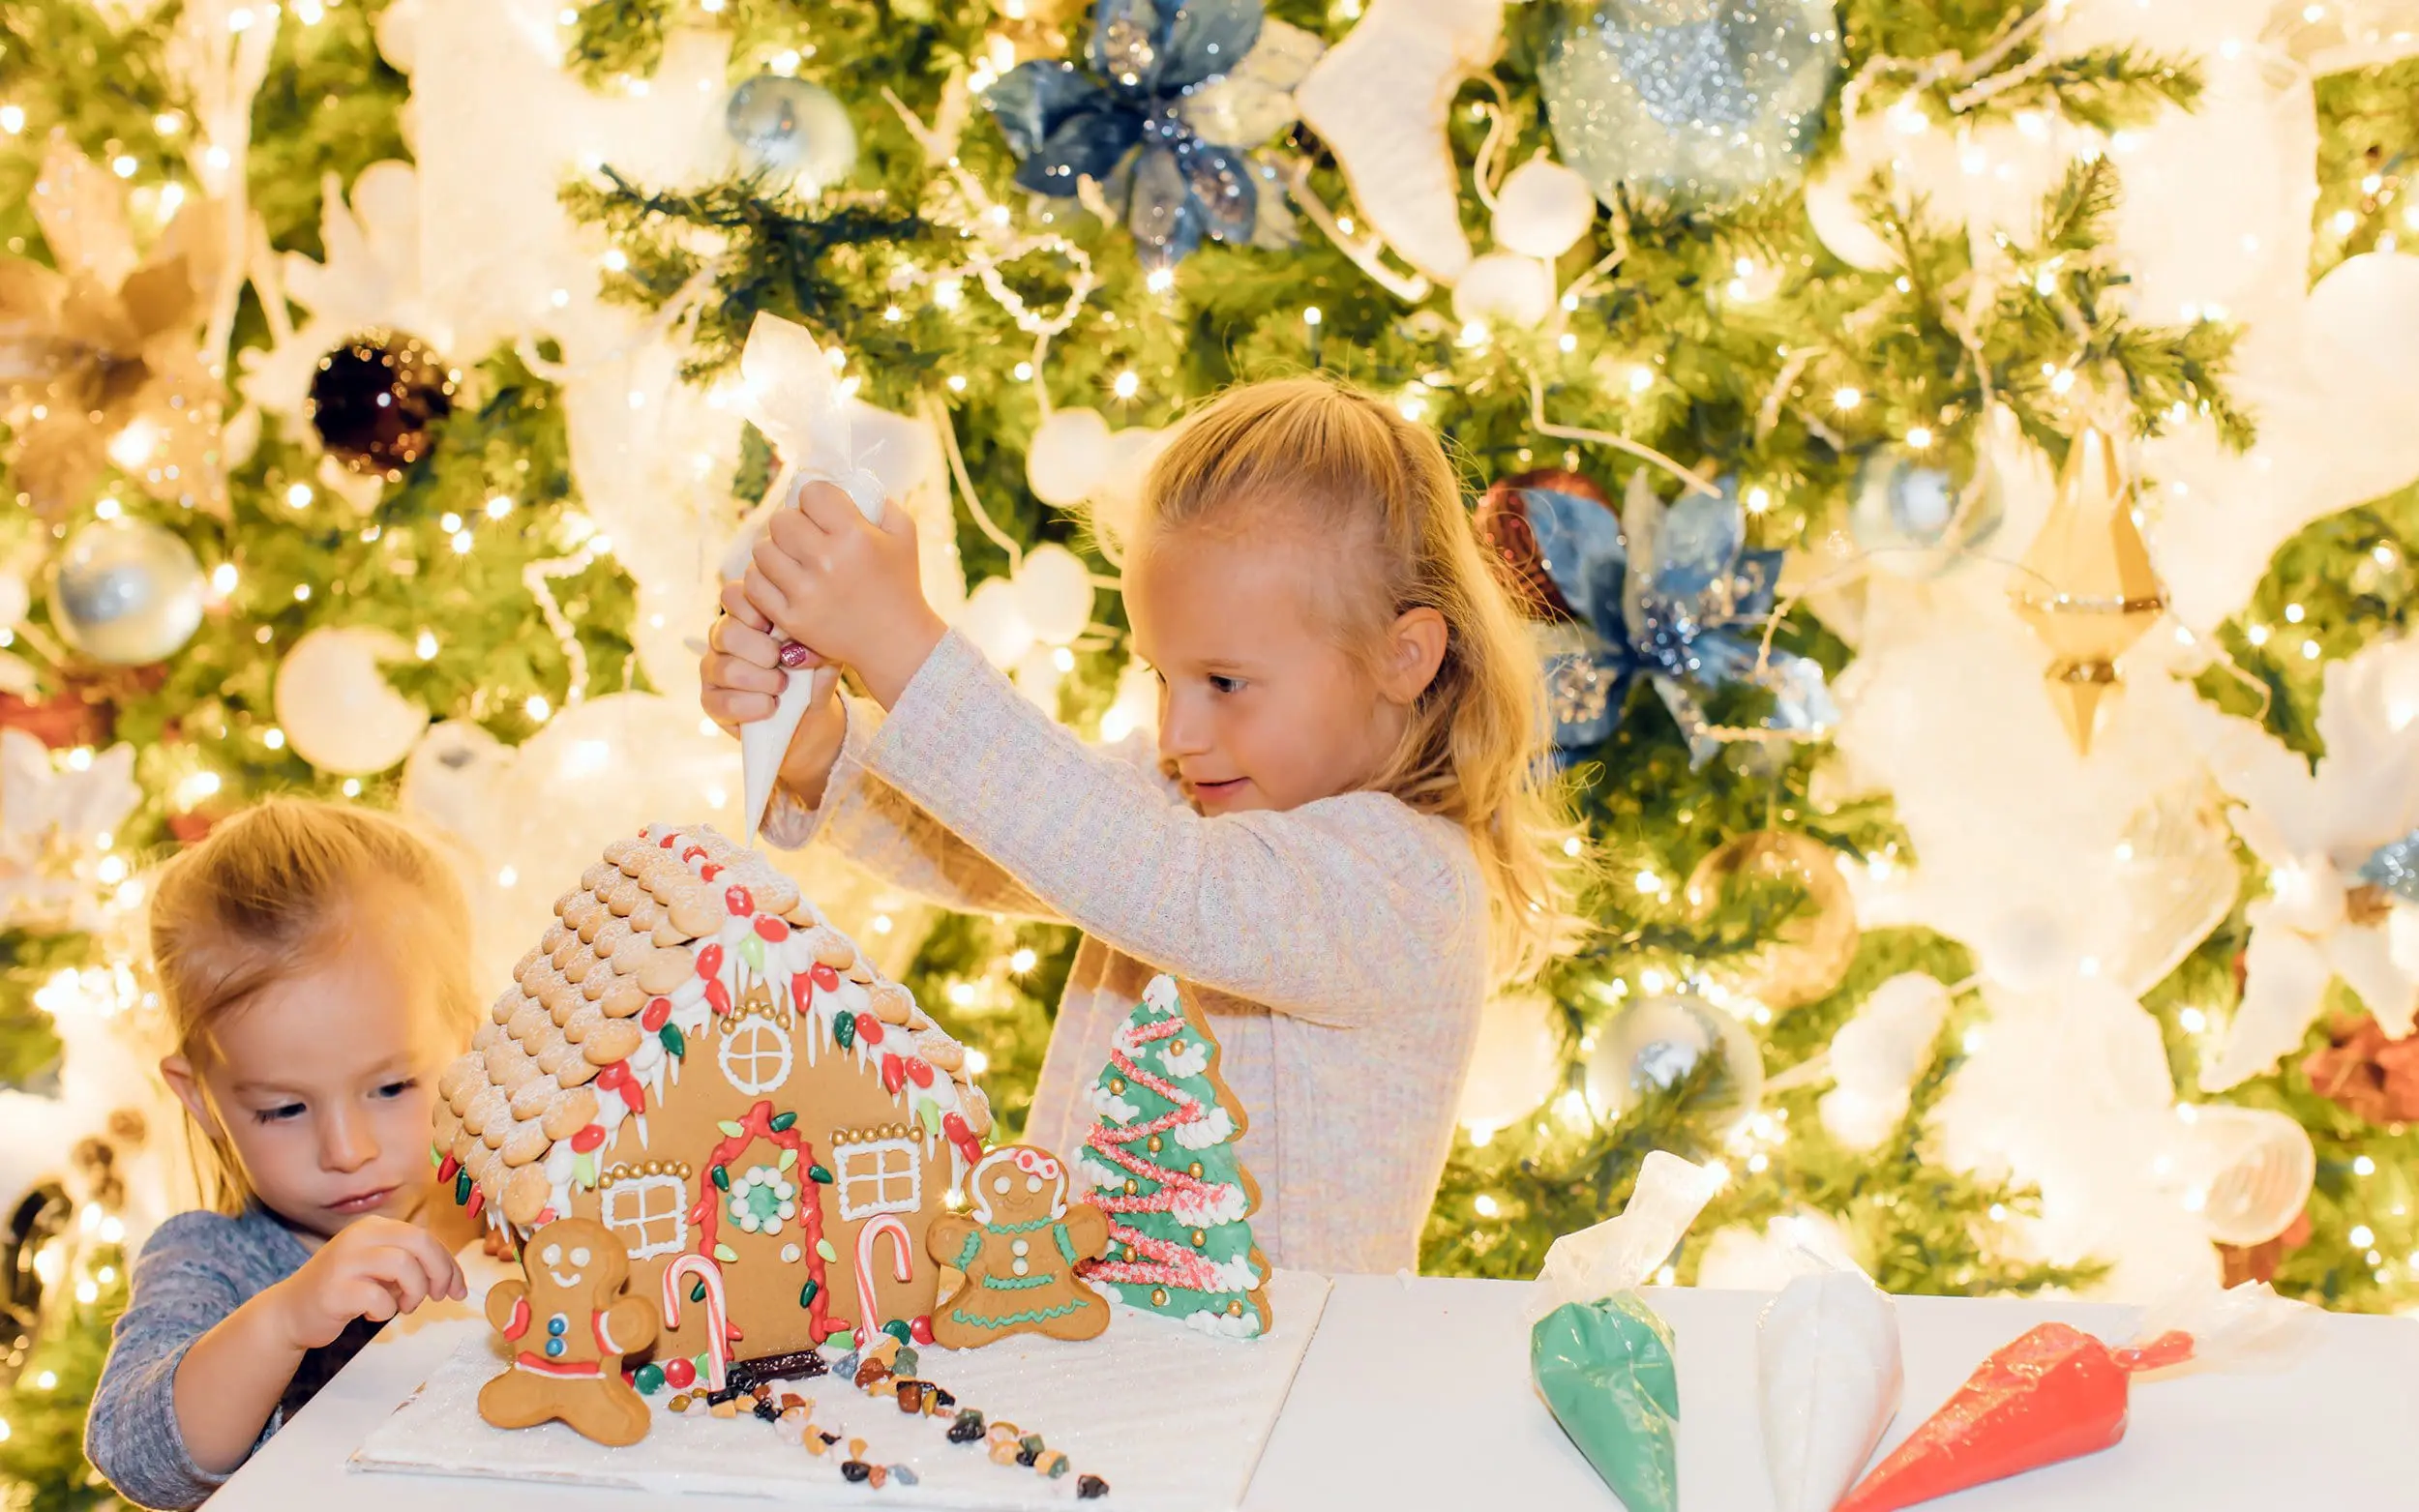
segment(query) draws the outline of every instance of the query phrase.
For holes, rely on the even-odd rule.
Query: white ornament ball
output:
[[[431,727],[406,759],[401,786],[400,808],[476,850],[492,842],[494,816],[492,800],[495,784],[512,763],[515,752],[471,721],[446,721]]]
[[[121,667],[158,663],[185,646],[200,625],[205,606],[205,580],[194,552],[179,535],[148,519],[122,517],[86,523],[70,537],[60,554],[51,590],[52,622],[74,648],[96,661]]]
[[[1870,272],[1885,271],[1897,265],[1897,254],[1869,222],[1856,201],[1868,169],[1862,164],[1851,167],[1841,163],[1816,175],[1807,183],[1804,193],[1805,211],[1819,242],[1836,256],[1851,266]]]
[[[1493,251],[1475,259],[1453,288],[1452,303],[1455,318],[1464,323],[1501,323],[1530,330],[1542,322],[1553,308],[1556,293],[1551,269],[1537,257]]]
[[[1039,640],[1051,646],[1063,646],[1077,638],[1090,622],[1095,591],[1087,566],[1072,550],[1050,542],[1028,551],[1012,581],[1020,614]]]
[[[1107,476],[1112,459],[1111,431],[1106,420],[1093,408],[1056,409],[1035,431],[1027,456],[1028,481],[1035,496],[1045,503],[1061,509],[1076,507],[1091,497]]]
[[[2175,1165],[2181,1175],[2185,1207],[2203,1216],[2213,1240],[2241,1247],[2261,1244],[2281,1234],[2302,1213],[2313,1189],[2315,1168],[2314,1148],[2307,1131],[2292,1118],[2274,1111],[2216,1104],[2179,1106],[2183,1149]]]
[[[357,627],[322,627],[307,633],[286,655],[277,672],[273,698],[276,715],[294,752],[319,770],[339,775],[360,776],[383,771],[403,760],[417,743],[430,719],[427,709],[397,693],[386,680],[380,664],[409,657],[409,647],[389,632]]]
[[[2308,299],[2306,339],[2312,369],[2337,386],[2375,386],[2407,393],[2419,379],[2419,257],[2397,253],[2370,252],[2348,258],[2332,270],[2313,289]]]
[[[1531,257],[1552,259],[1568,251],[1592,225],[1597,210],[1597,199],[1584,177],[1548,158],[1539,157],[1518,166],[1506,178],[1499,191],[1493,222],[1494,239],[1504,247]]]
[[[1711,1055],[1721,1062],[1691,1111],[1717,1114],[1716,1121],[1724,1131],[1746,1120],[1761,1104],[1764,1076],[1760,1051],[1738,1019],[1699,997],[1657,996],[1637,999],[1600,1029],[1586,1070],[1587,1097],[1605,1120],[1616,1120],[1648,1096],[1676,1087],[1694,1073],[1700,1061]]]
[[[1005,578],[991,578],[974,587],[955,621],[955,628],[974,644],[996,667],[1013,667],[1036,642],[1033,627],[1025,617],[1012,582]]]
[[[1499,1129],[1519,1121],[1539,1107],[1553,1093],[1561,1075],[1560,1039],[1553,1001],[1542,993],[1527,993],[1490,999],[1483,1008],[1456,1115],[1458,1122],[1475,1131]]]

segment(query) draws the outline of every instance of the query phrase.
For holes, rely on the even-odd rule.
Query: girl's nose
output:
[[[1179,758],[1199,754],[1208,749],[1207,733],[1209,722],[1198,700],[1180,696],[1173,688],[1162,692],[1159,729],[1160,754],[1166,758]]]
[[[329,1112],[321,1122],[320,1158],[323,1169],[346,1173],[363,1168],[377,1157],[378,1147],[371,1130],[369,1119],[358,1111],[340,1108]]]

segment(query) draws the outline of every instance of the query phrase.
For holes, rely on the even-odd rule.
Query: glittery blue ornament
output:
[[[725,132],[737,144],[749,173],[793,181],[810,196],[845,179],[856,162],[857,144],[853,126],[838,98],[820,84],[773,74],[762,74],[745,81],[732,93],[725,113]]]
[[[1167,267],[1196,249],[1205,235],[1239,245],[1251,241],[1257,223],[1258,193],[1245,150],[1252,142],[1213,142],[1186,106],[1188,99],[1240,66],[1262,35],[1262,0],[1096,0],[1086,73],[1066,62],[1028,62],[995,82],[983,99],[1020,163],[1014,182],[1030,191],[1058,197],[1073,196],[1086,177],[1123,194],[1125,219],[1148,266]]]
[[[1842,39],[1831,0],[1552,0],[1562,11],[1539,67],[1539,79],[1559,155],[1612,207],[1621,193],[1687,211],[1720,211],[1795,183],[1821,128],[1823,105],[1840,63]]]
[[[2378,847],[2359,870],[2358,875],[2363,882],[2378,887],[2406,904],[2419,904],[2419,829]]]
[[[1930,578],[1954,570],[1971,550],[1994,534],[2004,519],[2003,493],[1996,471],[1982,460],[1960,469],[1943,459],[1887,447],[1868,455],[1860,465],[1850,501],[1849,534],[1877,569],[1906,578]]]

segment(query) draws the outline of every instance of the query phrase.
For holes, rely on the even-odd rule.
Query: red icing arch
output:
[[[697,1196],[690,1214],[698,1254],[713,1262],[719,1226],[720,1193],[711,1180],[713,1170],[725,1168],[758,1139],[793,1154],[802,1197],[811,1198],[798,1203],[803,1239],[802,1258],[816,1290],[808,1304],[812,1341],[819,1344],[832,1332],[854,1329],[854,1320],[831,1316],[826,1305],[830,1292],[821,1248],[823,1237],[820,1185],[808,1173],[815,1161],[813,1146],[793,1126],[783,1129],[772,1128],[774,1114],[769,1101],[759,1100],[739,1121],[742,1131],[716,1143],[699,1173]],[[732,1334],[740,1337],[737,1325],[732,1324]]]

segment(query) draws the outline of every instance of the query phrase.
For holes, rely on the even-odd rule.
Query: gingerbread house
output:
[[[785,875],[710,829],[657,826],[612,845],[555,905],[556,919],[439,1087],[434,1154],[458,1197],[520,1237],[559,1217],[594,1218],[620,1238],[631,1258],[630,1291],[660,1303],[668,1325],[654,1356],[673,1376],[721,1374],[732,1360],[763,1358],[882,1328],[927,1339],[938,1276],[925,1232],[981,1154],[991,1112],[965,1069],[965,1052],[896,985],[883,979]]]

